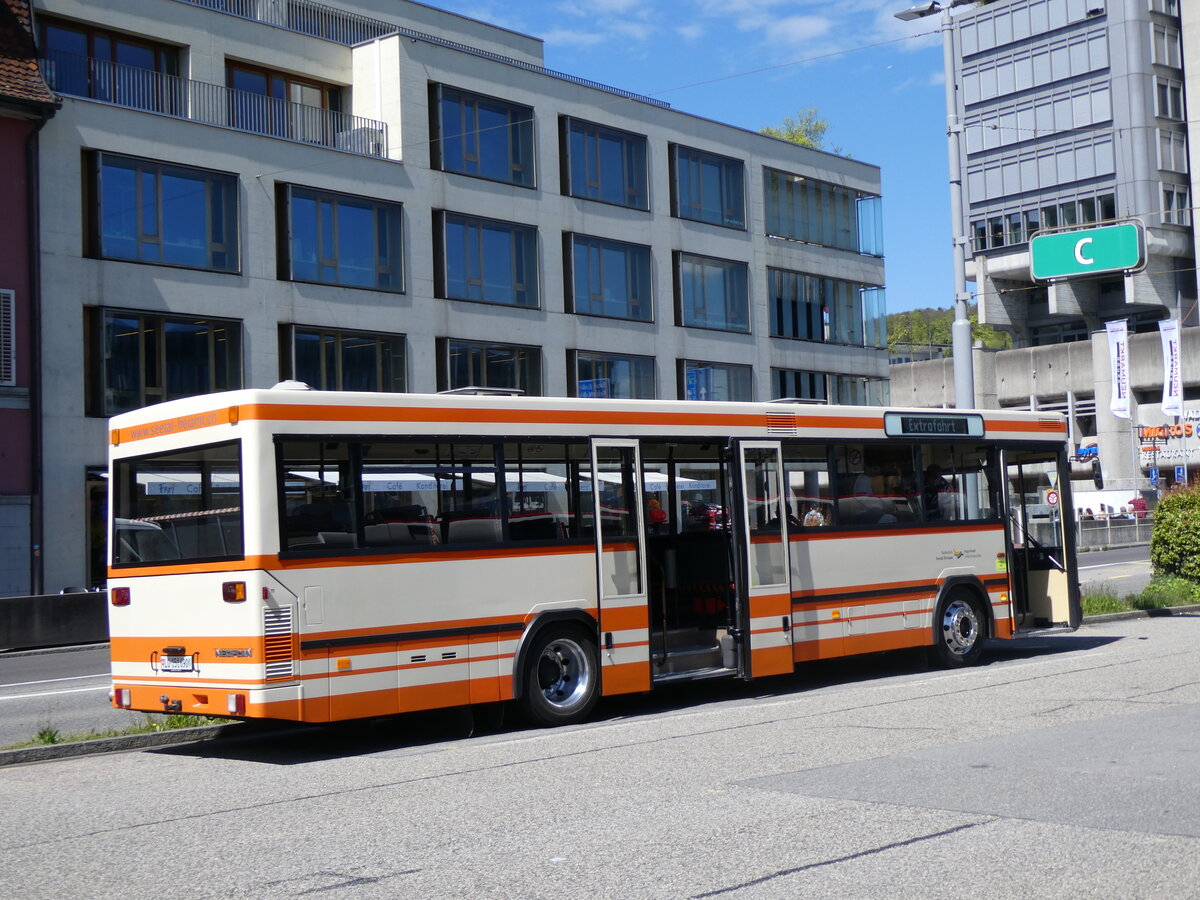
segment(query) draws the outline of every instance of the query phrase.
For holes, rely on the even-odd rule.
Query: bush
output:
[[[1135,609],[1152,609],[1176,606],[1182,606],[1200,603],[1200,586],[1186,579],[1174,576],[1163,576],[1155,578],[1138,596],[1130,598],[1131,604]]]
[[[1154,515],[1154,524],[1150,545],[1150,557],[1156,574],[1160,576],[1174,576],[1185,579],[1196,584],[1200,584],[1200,486],[1190,485],[1170,491],[1157,505]]]

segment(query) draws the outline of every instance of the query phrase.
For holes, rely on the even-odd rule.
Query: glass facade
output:
[[[318,390],[404,392],[406,382],[405,341],[404,335],[381,335],[297,326],[284,326],[282,332],[283,343],[281,359],[293,363],[282,368],[281,378],[301,381]]]
[[[567,181],[562,191],[568,195],[643,210],[649,210],[647,174],[647,141],[646,137],[571,118],[563,117],[562,122],[566,163],[563,170]]]
[[[681,360],[680,365],[680,378],[679,393],[680,399],[707,401],[753,401],[753,369],[749,366],[687,360]]]
[[[747,267],[745,263],[679,253],[676,258],[678,303],[678,323],[685,326],[750,333]]]
[[[401,205],[318,191],[288,185],[281,193],[281,201],[287,204],[287,255],[280,258],[281,278],[399,292],[404,290],[401,234],[402,212]]]
[[[516,390],[534,396],[541,396],[541,350],[533,347],[444,339],[440,343],[442,351],[439,355],[439,390],[451,390],[471,387]]]
[[[879,197],[802,176],[764,167],[764,188],[766,232],[770,236],[811,243],[878,256],[883,255],[881,201]]]
[[[568,355],[573,358],[573,396],[595,398],[652,399],[656,397],[654,359],[647,357],[618,355],[583,351],[573,351]]]
[[[236,389],[242,387],[241,326],[237,321],[151,315],[139,312],[95,309],[88,316],[90,361],[90,414],[108,416],[164,401],[212,392]]]
[[[822,402],[828,402],[828,394],[825,373],[772,368],[771,373],[771,381],[774,399],[791,398]]]
[[[179,75],[179,56],[177,48],[82,24],[51,19],[41,19],[39,54],[47,60],[47,77],[55,90],[61,93],[85,97],[135,108],[176,114],[183,108],[185,99],[174,76]]]
[[[743,161],[677,145],[671,145],[671,157],[673,165],[674,214],[679,217],[728,227],[745,228],[745,213],[744,166]]]
[[[90,243],[92,255],[103,258],[188,267],[234,273],[239,271],[237,180],[235,176],[98,152],[94,157],[94,203],[91,211]]]
[[[533,109],[494,98],[469,93],[438,84],[434,89],[433,108],[437,111],[435,151],[435,166],[443,170],[528,187],[535,186]]]
[[[574,313],[602,316],[648,322],[652,319],[651,286],[651,255],[649,247],[570,234],[567,239],[571,269],[571,301]]]
[[[514,306],[535,308],[539,305],[538,284],[537,230],[533,227],[448,213],[444,213],[443,221],[444,270],[441,296],[450,299],[473,300]]]

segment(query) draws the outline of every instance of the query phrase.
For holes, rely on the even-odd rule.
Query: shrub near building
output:
[[[1169,491],[1156,507],[1154,525],[1150,545],[1150,555],[1156,576],[1175,576],[1186,579],[1196,585],[1200,585],[1200,485],[1191,485]]]

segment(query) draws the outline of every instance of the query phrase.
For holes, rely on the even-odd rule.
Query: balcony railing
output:
[[[331,110],[161,73],[138,67],[73,54],[51,53],[40,62],[50,89],[62,94],[85,97],[125,107],[144,110],[193,121],[370,156],[387,157],[388,140],[386,123]]]
[[[178,0],[185,3],[349,46],[387,35],[395,34],[459,51],[629,99],[668,109],[668,102],[546,68],[537,65],[343,10],[310,0]]]

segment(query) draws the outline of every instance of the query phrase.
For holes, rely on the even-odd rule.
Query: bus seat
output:
[[[448,535],[448,543],[466,543],[497,542],[501,540],[500,522],[496,517],[480,518],[458,519],[449,522]]]
[[[344,532],[331,532],[323,531],[318,533],[318,540],[324,545],[334,547],[356,547],[356,535]]]
[[[365,526],[365,541],[367,546],[388,546],[413,542],[413,536],[409,525],[404,523],[385,523]]]

